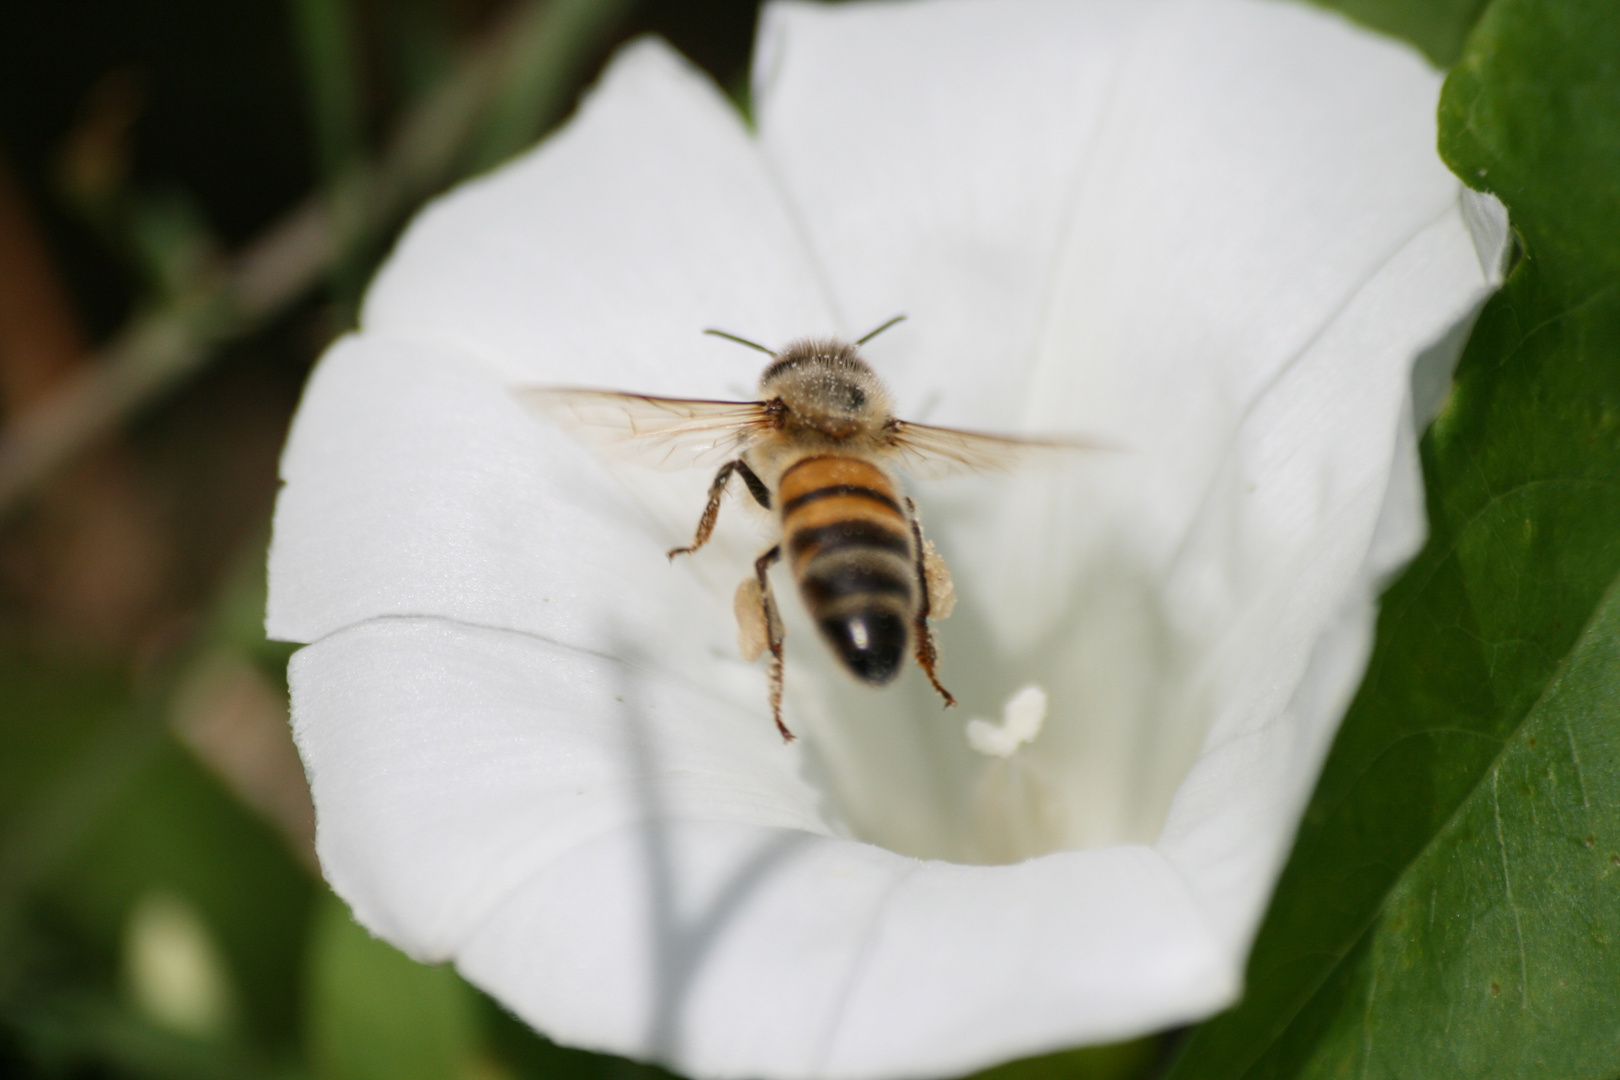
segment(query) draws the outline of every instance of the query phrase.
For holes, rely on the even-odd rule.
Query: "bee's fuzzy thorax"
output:
[[[792,342],[778,353],[761,377],[760,394],[765,400],[779,399],[787,411],[787,420],[838,438],[848,438],[879,429],[891,418],[892,404],[888,391],[852,344],[835,339],[803,339]]]

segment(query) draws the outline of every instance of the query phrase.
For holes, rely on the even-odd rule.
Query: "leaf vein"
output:
[[[1500,809],[1499,790],[1500,762],[1494,763],[1491,772],[1491,782],[1493,813],[1503,879],[1506,902],[1513,916],[1516,936],[1520,970],[1520,989],[1521,1007],[1528,1008],[1528,971],[1521,919],[1518,906],[1514,900]]]
[[[1569,746],[1571,759],[1577,778],[1581,795],[1582,809],[1590,812],[1590,807],[1584,775],[1571,725],[1566,719],[1564,726]]]

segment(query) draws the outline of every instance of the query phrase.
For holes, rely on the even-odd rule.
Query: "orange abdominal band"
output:
[[[787,469],[778,485],[784,532],[789,538],[795,568],[814,555],[821,544],[805,545],[792,542],[798,537],[814,535],[828,527],[846,524],[858,527],[862,522],[884,532],[894,532],[903,547],[907,535],[905,518],[896,491],[883,471],[860,459],[836,456],[806,458]]]

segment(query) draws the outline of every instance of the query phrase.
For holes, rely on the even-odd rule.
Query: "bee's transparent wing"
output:
[[[514,396],[532,411],[558,424],[577,438],[611,456],[662,469],[688,468],[706,464],[718,465],[740,454],[770,425],[763,403],[654,397],[603,390],[556,387],[523,387],[513,390]]]
[[[897,455],[902,469],[914,476],[927,479],[985,471],[1009,471],[1015,467],[1059,464],[1077,452],[1119,449],[1102,441],[1079,438],[1054,438],[1005,436],[892,420],[888,427],[889,440]]]

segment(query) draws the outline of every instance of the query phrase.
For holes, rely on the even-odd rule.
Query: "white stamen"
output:
[[[1063,812],[1043,767],[1029,756],[1016,754],[1019,747],[1036,739],[1047,715],[1048,697],[1043,687],[1032,685],[1021,690],[1005,703],[1001,724],[971,719],[965,729],[971,747],[990,758],[975,786],[972,807],[976,856],[987,863],[1014,863],[1062,848],[1064,839]]]
[[[1046,717],[1048,699],[1045,690],[1037,685],[1030,685],[1019,691],[1004,705],[1002,721],[999,725],[982,719],[970,719],[966,726],[966,736],[973,749],[987,756],[1005,758],[1011,757],[1021,745],[1033,741],[1039,733]]]

